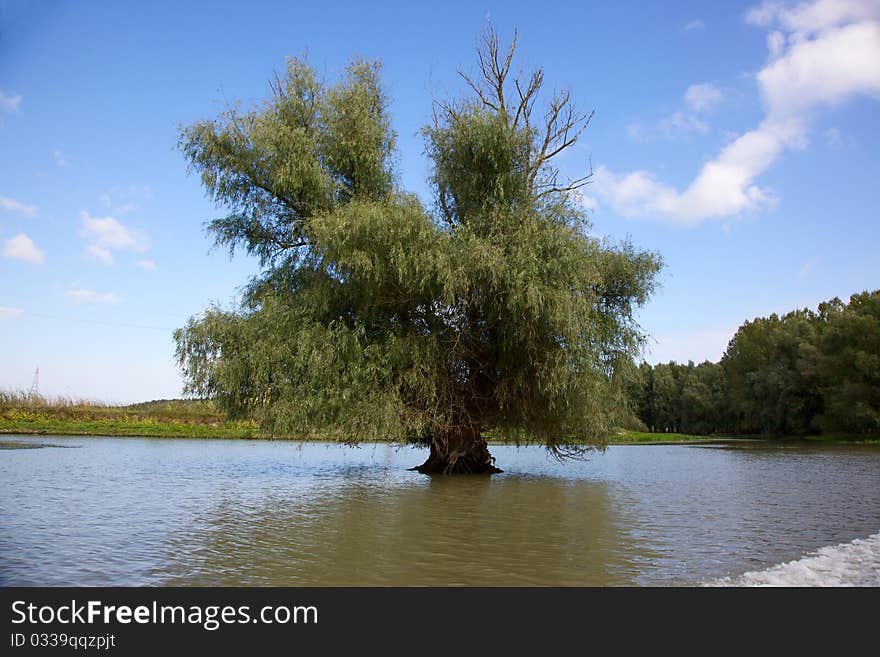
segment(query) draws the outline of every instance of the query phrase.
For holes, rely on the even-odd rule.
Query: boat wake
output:
[[[707,583],[706,586],[771,586],[794,587],[819,586],[824,587],[853,586],[880,586],[880,532],[863,539],[857,539],[851,542],[822,548],[800,559],[777,565],[762,571],[748,572],[736,577],[726,577]]]

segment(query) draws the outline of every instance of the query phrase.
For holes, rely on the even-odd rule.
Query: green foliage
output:
[[[808,375],[801,365],[802,347],[814,343],[820,327],[815,313],[807,310],[790,312],[781,318],[775,315],[744,323],[729,345],[722,362],[730,385],[732,406],[737,426],[741,431],[779,434],[805,434],[813,428],[813,420],[822,404],[816,380]]]
[[[729,430],[725,409],[726,393],[724,374],[720,365],[706,361],[697,365],[692,362],[682,365],[671,362],[652,367],[646,363],[641,364],[631,386],[631,396],[634,412],[650,431],[666,433],[682,432],[700,435],[725,432]]]
[[[394,141],[376,64],[355,62],[339,82],[329,87],[301,60],[290,61],[285,79],[276,81],[272,98],[253,113],[226,112],[218,121],[203,121],[182,130],[181,148],[211,197],[229,213],[207,224],[217,243],[258,255],[264,267],[239,309],[211,308],[174,333],[189,392],[214,399],[231,417],[254,418],[271,434],[330,438],[350,442],[370,439],[433,442],[464,427],[477,434],[489,428],[558,450],[567,442],[601,443],[626,413],[625,372],[643,341],[633,317],[634,308],[648,299],[660,261],[655,254],[638,251],[631,244],[612,245],[589,234],[589,224],[573,193],[586,179],[561,183],[552,158],[574,143],[590,118],[573,113],[566,93],[551,98],[542,126],[534,126],[531,115],[544,75],[539,70],[523,83],[508,79],[513,48],[501,58],[494,33],[487,33],[480,55],[482,81],[467,80],[476,98],[436,105],[433,124],[423,130],[433,167],[433,208],[397,187],[391,165]]]
[[[720,363],[641,365],[631,387],[632,406],[638,417],[653,431],[684,431],[690,433],[712,433],[733,432],[744,434],[805,435],[816,432],[871,435],[880,434],[880,291],[855,294],[845,306],[838,298],[820,305],[817,312],[801,310],[745,322],[733,337]]]
[[[379,84],[379,65],[356,60],[348,66],[343,80],[331,88],[321,84],[312,68],[299,59],[290,59],[285,76],[274,81],[272,98],[258,110],[242,113],[232,107],[217,120],[198,122],[182,130],[179,146],[194,169],[199,173],[210,198],[229,209],[229,214],[208,224],[217,244],[229,247],[231,253],[238,245],[258,256],[264,265],[296,257],[303,252],[296,248],[311,243],[307,223],[311,218],[339,206],[353,198],[382,199],[390,192],[392,177],[388,159],[396,142],[387,113],[387,103]]]
[[[818,424],[827,431],[851,432],[880,434],[880,292],[854,294],[845,308],[837,299],[819,308],[824,324],[815,348],[803,350],[804,367],[819,383],[825,409]]]

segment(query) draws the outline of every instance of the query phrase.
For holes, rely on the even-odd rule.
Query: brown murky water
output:
[[[373,444],[354,449],[333,445],[280,442],[55,437],[14,439],[74,447],[0,451],[0,585],[688,585],[766,568],[828,546],[875,534],[880,528],[880,449],[868,446],[618,446],[580,462],[557,463],[538,448],[492,447],[504,474],[488,478],[430,478],[405,470],[426,457],[420,450]]]

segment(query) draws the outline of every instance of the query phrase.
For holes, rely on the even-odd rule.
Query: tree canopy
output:
[[[575,441],[600,446],[627,408],[622,373],[638,354],[643,340],[633,312],[652,293],[659,256],[594,236],[576,191],[590,178],[563,179],[554,162],[577,141],[592,115],[575,112],[569,93],[544,94],[542,69],[521,77],[511,74],[516,40],[504,50],[490,28],[478,48],[478,74],[462,75],[471,94],[464,98],[434,103],[433,121],[423,130],[434,198],[423,200],[401,189],[393,167],[395,136],[377,62],[354,60],[337,82],[327,83],[302,59],[291,59],[262,106],[246,112],[230,109],[217,118],[183,128],[179,147],[224,215],[206,224],[217,244],[258,256],[263,271],[249,283],[240,308],[210,308],[176,331],[177,355],[191,393],[214,398],[231,416],[254,417],[272,434],[341,440],[385,439],[430,445],[432,453],[421,472],[495,472],[483,435],[489,429],[521,441],[541,443],[559,456]]]

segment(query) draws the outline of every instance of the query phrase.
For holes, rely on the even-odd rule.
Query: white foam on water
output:
[[[827,587],[848,586],[880,586],[880,532],[863,539],[857,539],[851,542],[825,547],[800,559],[777,565],[765,570],[745,573],[736,577],[727,577],[707,583],[708,586],[771,586],[794,587],[817,586]]]

